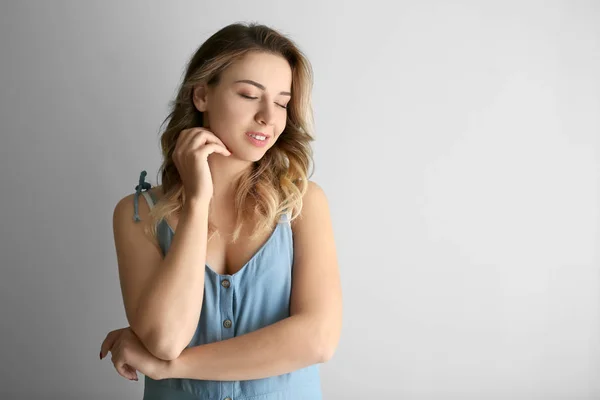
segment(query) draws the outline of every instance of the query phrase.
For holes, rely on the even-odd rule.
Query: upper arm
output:
[[[121,291],[127,319],[134,332],[139,335],[144,333],[137,330],[136,314],[141,294],[162,261],[162,256],[158,244],[149,237],[144,231],[144,227],[149,221],[149,206],[140,195],[138,204],[139,222],[135,222],[133,218],[134,202],[134,195],[129,195],[120,200],[115,207],[113,215],[113,230]]]
[[[316,183],[309,181],[307,191],[303,198],[303,207],[301,213],[292,223],[294,243],[294,259],[292,293],[290,303],[290,315],[304,314],[314,316],[318,329],[316,333],[322,343],[325,360],[330,358],[338,342],[342,324],[342,298],[340,277],[336,254],[333,230],[327,198],[324,192]]]

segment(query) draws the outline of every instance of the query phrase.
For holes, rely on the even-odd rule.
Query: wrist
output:
[[[165,360],[159,359],[159,360],[158,364],[156,368],[155,377],[152,379],[159,380],[168,379],[173,377],[172,373],[173,367],[173,362],[176,360]]]
[[[200,213],[205,213],[208,211],[210,203],[210,199],[206,199],[204,196],[200,198],[195,198],[187,199],[183,206],[183,212],[188,215],[194,215]]]

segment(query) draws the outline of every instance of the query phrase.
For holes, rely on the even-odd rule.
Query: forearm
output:
[[[177,231],[162,265],[145,288],[136,311],[136,317],[131,326],[147,347],[158,357],[177,357],[178,353],[189,343],[196,329],[201,310],[203,297],[208,223],[208,205],[203,203],[198,205],[186,207],[183,210],[177,226]]]
[[[276,323],[247,334],[222,341],[194,347],[186,348],[177,359],[164,363],[165,369],[162,373],[162,379],[169,378],[182,378],[208,380],[220,380],[224,381],[257,379],[284,374],[321,362],[322,358],[320,352],[317,322],[313,319],[303,316],[292,316]]]

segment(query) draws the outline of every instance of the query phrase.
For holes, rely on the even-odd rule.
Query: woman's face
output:
[[[216,135],[232,153],[232,157],[248,161],[257,161],[262,158],[267,150],[272,147],[286,126],[287,114],[286,106],[290,100],[292,73],[288,62],[282,56],[254,52],[248,54],[242,59],[233,64],[224,71],[218,84],[207,89],[203,86],[196,87],[194,101],[197,109],[204,113],[204,126]],[[250,138],[250,132],[267,137],[263,140]]]

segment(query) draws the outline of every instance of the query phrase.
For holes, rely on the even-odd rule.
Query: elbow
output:
[[[167,361],[171,361],[178,358],[190,341],[193,334],[182,337],[175,332],[169,331],[162,327],[140,326],[135,320],[130,322],[130,326],[145,347],[154,357]]]
[[[176,346],[171,343],[162,343],[158,342],[160,343],[155,343],[151,345],[148,349],[149,352],[157,358],[167,361],[171,361],[176,359],[179,357],[183,350],[180,346]]]
[[[316,339],[312,343],[312,353],[316,359],[316,363],[326,363],[332,359],[336,350],[339,340],[340,334],[338,330],[333,329],[324,326],[319,334],[312,336]]]
[[[336,348],[336,346],[332,344],[325,342],[318,346],[316,351],[315,352],[317,363],[325,363],[329,361],[333,358]]]
[[[139,336],[140,340],[151,354],[155,357],[162,360],[170,361],[178,358],[185,347],[177,344],[172,340],[168,340],[154,332],[151,332],[145,335]]]
[[[306,339],[307,352],[310,356],[313,363],[326,363],[332,359],[337,347],[341,333],[341,324],[331,324],[331,318],[325,317],[319,317],[305,316],[303,322],[304,326],[302,337]]]

